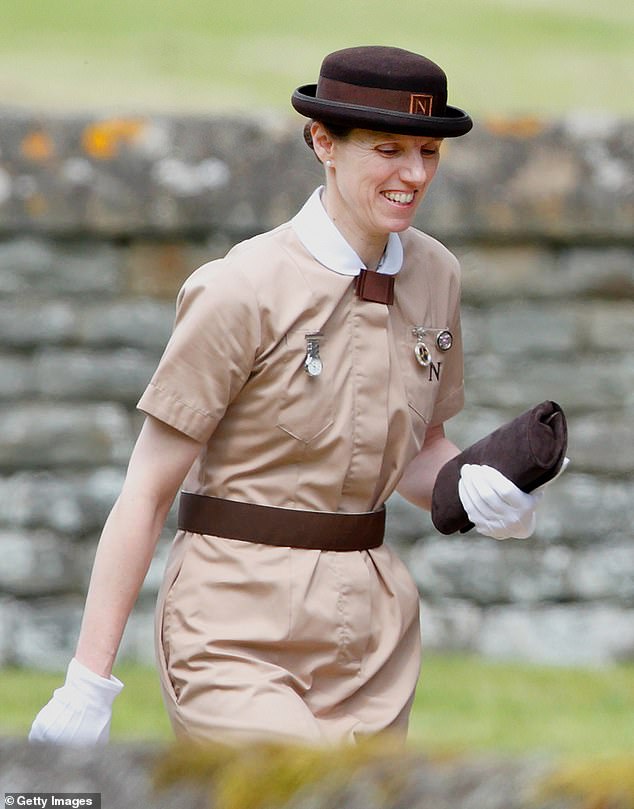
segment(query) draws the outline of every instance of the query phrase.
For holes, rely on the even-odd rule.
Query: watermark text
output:
[[[101,793],[72,793],[50,792],[31,793],[23,792],[14,792],[12,793],[4,793],[4,805],[6,809],[20,809],[24,807],[31,809],[54,809],[54,807],[70,807],[70,809],[101,809]]]

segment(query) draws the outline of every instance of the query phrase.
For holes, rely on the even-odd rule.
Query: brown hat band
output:
[[[323,77],[319,77],[316,98],[323,100],[350,104],[425,116],[442,115],[445,110],[435,110],[438,100],[431,94],[389,89],[365,87]]]

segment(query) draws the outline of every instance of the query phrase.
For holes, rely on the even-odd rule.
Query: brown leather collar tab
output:
[[[393,304],[394,298],[394,286],[395,276],[362,269],[359,275],[356,279],[356,293],[359,298],[363,300],[389,305]]]

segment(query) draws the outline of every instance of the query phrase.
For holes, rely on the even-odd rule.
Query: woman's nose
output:
[[[420,155],[416,154],[408,157],[402,168],[401,173],[403,180],[415,184],[420,184],[426,181],[427,175],[424,158]]]

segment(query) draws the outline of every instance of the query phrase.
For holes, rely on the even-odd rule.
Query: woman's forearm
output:
[[[432,494],[437,475],[444,464],[461,452],[450,440],[445,437],[443,424],[429,428],[422,448],[406,468],[397,487],[397,491],[406,499],[416,505],[426,510],[431,510]]]
[[[124,491],[115,504],[105,524],[96,554],[75,655],[79,661],[96,673],[106,677],[110,675],[125,626],[149,567],[166,515],[163,510],[147,505],[142,505]]]
[[[92,573],[75,656],[82,663],[97,674],[109,677],[127,620],[137,598],[174,497],[200,449],[196,441],[149,416],[144,424],[132,454],[123,488],[105,524],[98,546]]]

